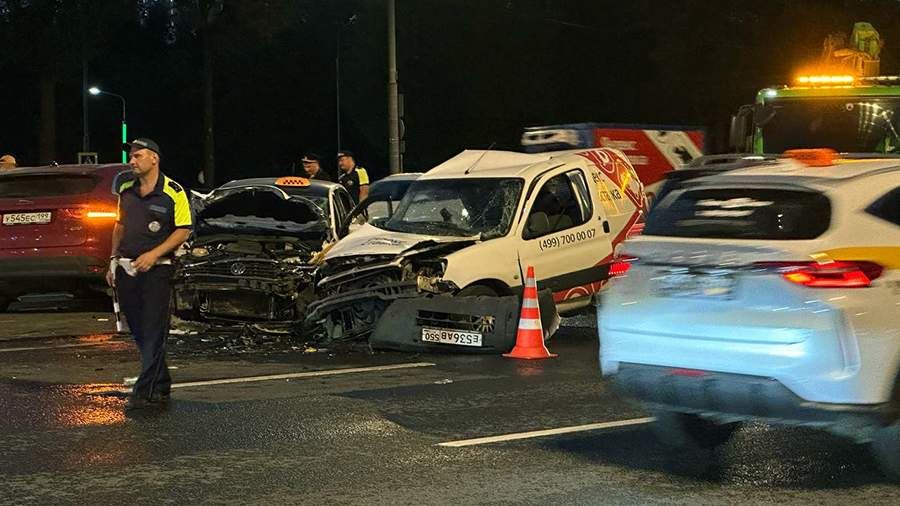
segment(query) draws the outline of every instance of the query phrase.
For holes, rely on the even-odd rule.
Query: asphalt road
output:
[[[172,336],[170,365],[177,385],[169,409],[129,418],[123,414],[122,378],[136,373],[136,353],[129,340],[106,333],[103,313],[72,312],[51,314],[0,314],[0,504],[140,504],[212,502],[226,504],[733,504],[737,503],[900,504],[900,486],[890,484],[874,466],[867,449],[811,430],[749,426],[718,453],[673,451],[658,443],[649,432],[644,412],[612,394],[598,374],[596,332],[588,318],[568,322],[550,346],[559,358],[533,362],[483,356],[370,353],[366,350],[312,350],[285,337],[194,335]],[[461,446],[441,446],[463,440],[590,424],[595,429]]]

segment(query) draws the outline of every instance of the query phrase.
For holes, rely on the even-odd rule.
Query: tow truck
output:
[[[741,106],[731,122],[730,141],[732,151],[755,154],[782,153],[788,150],[827,147],[846,154],[888,154],[900,152],[900,134],[897,129],[900,117],[900,76],[880,75],[880,52],[883,42],[875,28],[867,22],[857,22],[849,39],[841,34],[827,36],[819,61],[796,76],[793,83],[767,87],[758,92],[755,103]]]

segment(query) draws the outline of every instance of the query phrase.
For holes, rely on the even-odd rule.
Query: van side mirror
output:
[[[729,147],[732,152],[748,152],[750,143],[748,139],[752,132],[754,113],[754,107],[748,104],[740,107],[737,113],[731,117],[729,137]]]
[[[756,104],[753,109],[753,123],[758,127],[763,127],[771,121],[776,116],[776,109],[772,105],[766,104]]]

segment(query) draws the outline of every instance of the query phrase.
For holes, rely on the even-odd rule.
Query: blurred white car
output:
[[[624,243],[621,253],[635,258],[630,269],[610,286],[598,310],[602,373],[629,396],[644,402],[657,417],[656,431],[671,443],[711,447],[726,442],[741,421],[756,419],[777,423],[820,427],[861,442],[871,442],[884,468],[900,477],[900,160],[839,160],[812,167],[789,158],[772,164],[742,169],[700,179],[665,196],[649,215],[643,235]]]

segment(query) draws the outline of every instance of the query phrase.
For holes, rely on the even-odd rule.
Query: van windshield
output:
[[[505,236],[509,232],[524,183],[520,178],[468,178],[419,181],[413,183],[399,205],[395,215],[382,227],[388,230],[406,233],[463,237],[479,236],[483,239]]]

